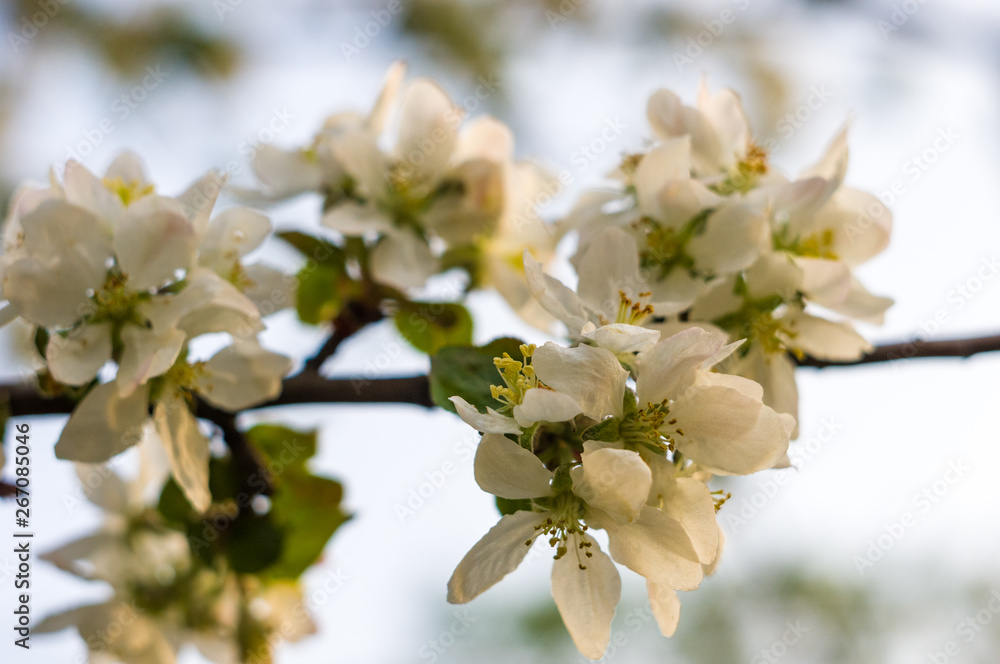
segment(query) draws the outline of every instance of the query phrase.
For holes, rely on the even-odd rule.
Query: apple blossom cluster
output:
[[[82,483],[90,489],[86,498],[105,511],[105,524],[97,531],[43,555],[43,559],[84,580],[107,583],[114,594],[99,603],[77,607],[48,617],[33,631],[46,634],[74,626],[87,645],[92,661],[117,661],[150,664],[173,664],[183,646],[193,645],[207,661],[226,664],[244,661],[271,662],[274,643],[297,640],[315,631],[298,584],[287,580],[269,580],[237,575],[230,567],[192,551],[186,533],[171,526],[146,498],[150,488],[158,488],[164,478],[157,457],[146,446],[140,475],[128,481],[106,469],[81,464],[77,466]]]
[[[58,458],[89,463],[103,462],[149,436],[157,438],[167,452],[174,477],[197,510],[204,511],[211,501],[208,486],[209,443],[193,414],[194,396],[222,410],[237,412],[277,396],[291,359],[260,347],[256,335],[263,329],[260,306],[287,299],[284,274],[263,264],[244,265],[241,259],[266,239],[272,228],[266,216],[241,206],[210,216],[223,181],[210,173],[177,198],[160,195],[146,177],[137,156],[125,152],[100,179],[75,161],[68,162],[62,183],[53,176],[48,187],[23,187],[15,196],[4,229],[0,281],[6,305],[0,312],[5,323],[18,317],[36,329],[36,343],[46,365],[39,377],[40,388],[52,395],[66,394],[79,400],[55,447]],[[198,337],[221,333],[228,339],[224,346],[208,359],[194,359],[191,345]]]
[[[838,135],[820,161],[797,178],[789,180],[773,170],[764,149],[755,142],[739,97],[728,89],[712,94],[703,83],[695,107],[687,106],[672,92],[660,89],[648,100],[647,115],[657,140],[644,152],[626,155],[613,175],[614,185],[585,194],[564,223],[579,232],[579,247],[572,261],[580,278],[576,294],[544,274],[528,256],[528,278],[533,294],[579,338],[582,324],[613,322],[620,297],[643,303],[629,322],[667,332],[693,326],[722,330],[730,340],[747,339],[744,345],[720,366],[720,370],[754,379],[764,387],[764,402],[779,411],[797,416],[798,402],[793,358],[807,355],[820,360],[853,361],[872,349],[851,321],[880,323],[892,300],[870,294],[853,274],[853,268],[874,257],[888,245],[892,214],[874,195],[843,186],[848,157],[845,131]],[[837,315],[832,320],[817,309]]]
[[[464,604],[492,586],[520,564],[537,538],[544,540],[553,548],[552,594],[578,650],[591,659],[601,658],[609,642],[611,622],[621,593],[616,561],[646,578],[651,609],[664,636],[673,635],[680,614],[676,591],[697,589],[706,571],[713,568],[721,547],[716,512],[726,498],[706,485],[713,474],[747,474],[787,464],[787,447],[795,420],[762,404],[762,387],[747,379],[711,370],[739,349],[740,342],[727,344],[722,332],[691,328],[662,339],[659,331],[620,322],[583,325],[581,344],[569,348],[549,341],[540,347],[521,345],[519,360],[507,354],[494,361],[503,383],[492,387],[495,405],[482,411],[459,396],[451,398],[460,417],[483,434],[474,462],[475,479],[483,490],[496,496],[504,516],[469,552],[459,564],[448,586],[448,601]],[[602,551],[592,532],[598,529],[606,531],[610,557]],[[635,310],[626,300],[621,309],[627,314]]]
[[[468,288],[496,288],[512,307],[530,320],[540,313],[525,284],[520,254],[528,247],[541,261],[551,259],[558,238],[554,226],[541,222],[533,204],[552,178],[532,162],[515,161],[512,131],[493,117],[481,116],[466,122],[466,113],[435,82],[421,77],[404,83],[405,66],[398,62],[389,69],[381,93],[368,115],[344,112],[330,116],[309,147],[289,150],[264,145],[252,163],[262,188],[248,195],[275,201],[307,192],[323,195],[322,225],[342,238],[341,245],[374,282],[405,292],[424,285],[429,277],[456,267],[467,271],[469,278]],[[386,130],[391,120],[396,128],[394,134]]]

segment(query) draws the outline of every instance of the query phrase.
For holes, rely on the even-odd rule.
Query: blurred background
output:
[[[307,144],[328,113],[369,108],[391,61],[406,58],[412,75],[431,75],[473,114],[492,113],[514,129],[518,155],[571,175],[569,190],[544,211],[553,218],[649,136],[644,101],[657,87],[669,87],[691,103],[701,78],[742,93],[760,143],[771,144],[772,164],[790,175],[813,162],[845,121],[851,123],[849,185],[879,193],[896,215],[892,246],[859,273],[871,291],[897,298],[884,327],[863,329],[872,341],[970,336],[1000,331],[1000,5],[992,0],[726,0],[616,3],[611,0],[461,0],[114,2],[107,0],[6,0],[0,10],[0,201],[23,180],[45,181],[49,168],[74,157],[99,173],[125,147],[139,151],[160,191],[174,194],[211,167],[228,171],[236,184],[252,184],[249,161],[262,142],[287,147]],[[769,662],[994,663],[1000,659],[1000,536],[996,474],[1000,465],[1000,353],[967,360],[922,360],[844,369],[800,370],[801,436],[791,452],[797,468],[719,483],[734,494],[719,516],[728,540],[720,567],[698,592],[684,594],[681,625],[673,640],[660,638],[639,578],[623,569],[623,592],[606,661],[701,663]],[[412,408],[343,405],[256,412],[247,419],[323,428],[316,470],[343,480],[354,519],[338,531],[320,564],[305,576],[319,634],[279,650],[278,662],[580,662],[548,594],[549,557],[539,550],[510,579],[463,608],[445,603],[445,583],[462,555],[498,518],[491,498],[476,487],[471,471],[475,438],[454,415]],[[50,453],[62,422],[33,419],[36,545],[45,550],[94,529],[101,514],[79,500],[72,468]],[[350,340],[327,367],[329,373],[402,375],[425,371],[428,363],[385,322]],[[35,618],[109,593],[35,561],[32,602]],[[509,334],[545,341],[516,318],[497,295],[477,294],[471,300],[478,342]],[[279,313],[265,336],[271,346],[301,358],[321,342],[324,334]],[[83,662],[86,648],[74,632],[32,639],[32,652],[14,661]],[[320,200],[304,199],[272,209],[277,227],[316,228]],[[3,381],[18,380],[26,370],[16,351],[24,333],[8,327],[0,354]],[[0,553],[0,615],[11,616],[10,553]],[[621,135],[598,150],[589,147],[609,122],[625,125]],[[263,249],[279,262],[288,257],[276,243]],[[16,652],[5,636],[0,649],[5,661]],[[1,504],[0,523],[13,518],[13,505]],[[477,100],[477,85],[494,91]]]

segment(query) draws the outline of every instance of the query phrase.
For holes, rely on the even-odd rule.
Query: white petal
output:
[[[157,287],[172,279],[177,270],[186,270],[192,265],[197,247],[197,240],[193,226],[185,215],[167,205],[161,205],[152,197],[146,197],[128,208],[127,215],[116,229],[113,246],[119,263],[123,271],[128,277],[128,287],[135,292]]]
[[[760,254],[766,243],[770,238],[770,229],[764,216],[747,205],[741,204],[727,204],[716,210],[708,217],[704,233],[693,237],[688,246],[688,252],[696,259],[697,268],[710,271],[716,275],[728,274],[748,268]]]
[[[659,331],[637,326],[624,324],[610,324],[584,332],[583,336],[594,341],[600,346],[605,348],[616,354],[638,352],[647,350],[655,345],[660,336]]]
[[[161,329],[154,325],[151,329],[134,325],[126,325],[121,333],[124,348],[120,359],[117,381],[121,395],[126,396],[149,379],[166,373],[177,359],[187,337],[185,333],[176,328]]]
[[[552,579],[552,594],[564,622],[578,650],[589,659],[598,659],[603,656],[611,637],[611,624],[621,593],[621,581],[616,567],[611,559],[600,550],[596,542],[589,536],[571,537],[567,545],[572,549],[553,564]],[[585,549],[579,547],[581,541],[591,545]],[[584,550],[592,554],[588,559],[583,554]]]
[[[665,399],[676,399],[695,379],[696,373],[708,359],[713,358],[725,345],[726,337],[720,333],[694,327],[682,331],[669,337],[660,339],[653,348],[639,355],[636,360],[637,368],[636,388],[640,406],[644,407],[648,403],[659,403]]]
[[[786,326],[791,339],[789,343],[793,347],[817,359],[835,361],[851,361],[859,359],[872,350],[872,345],[847,322],[835,322],[807,314],[799,313],[790,316]]]
[[[623,564],[652,582],[683,590],[692,590],[700,584],[703,574],[698,558],[684,529],[678,522],[655,508],[646,505],[642,511],[639,519],[628,525],[618,524],[605,515],[597,521],[598,525],[608,531],[610,552],[615,561]]]
[[[667,515],[672,517],[682,525],[688,535],[701,563],[709,564],[715,559],[718,545],[718,527],[714,502],[710,490],[706,484],[694,478],[682,477],[673,482],[670,490],[664,498],[662,509]]]
[[[388,184],[388,168],[387,159],[378,148],[375,135],[366,131],[347,131],[333,139],[331,148],[337,160],[357,183],[362,193],[372,200],[381,200],[385,195]]]
[[[83,385],[94,379],[99,371],[112,357],[111,323],[102,324],[85,324],[71,331],[65,336],[58,334],[51,334],[46,351],[46,358],[50,372],[57,381],[70,385]]]
[[[542,265],[534,259],[529,250],[525,249],[523,255],[525,275],[530,292],[546,311],[566,325],[571,332],[581,329],[589,320],[589,315],[583,303],[574,291],[552,277],[544,273]]]
[[[109,166],[105,174],[105,178],[120,178],[123,182],[128,183],[147,184],[148,180],[142,160],[136,153],[130,150],[125,150],[117,156]]]
[[[850,269],[843,263],[833,260],[814,258],[796,258],[795,263],[802,271],[802,278],[801,289],[809,301],[830,308],[834,307],[845,300],[850,290],[851,278]]]
[[[877,296],[869,292],[856,278],[852,276],[850,286],[845,297],[838,303],[827,306],[834,311],[850,318],[861,321],[881,325],[884,321],[884,313],[894,302],[892,298]]]
[[[473,406],[457,395],[449,398],[455,406],[457,413],[462,420],[480,432],[504,434],[506,433],[521,434],[521,428],[513,418],[499,413],[491,408],[487,408],[487,413],[481,413]]]
[[[457,128],[461,118],[459,109],[455,107],[447,95],[438,85],[427,79],[416,79],[406,88],[400,111],[400,123],[396,151],[398,157],[402,160],[405,171],[412,173],[412,177],[421,183],[435,183],[443,173],[457,142]]]
[[[406,72],[407,66],[404,61],[398,60],[391,64],[384,77],[381,91],[364,123],[373,133],[378,134],[382,132],[388,116],[396,100]]]
[[[467,603],[498,582],[517,567],[527,554],[531,544],[540,533],[534,528],[545,521],[547,514],[524,511],[518,511],[501,519],[466,555],[458,565],[448,584],[448,602],[457,604]]]
[[[72,160],[67,162],[63,176],[63,189],[66,201],[89,211],[106,223],[112,225],[119,219],[124,209],[121,199],[104,185],[101,179],[97,177],[76,161]]]
[[[685,181],[690,179],[691,142],[689,137],[684,136],[667,140],[654,148],[644,156],[636,168],[633,178],[633,182],[637,192],[639,206],[643,213],[656,216],[660,211],[659,200],[660,192],[664,185],[672,181]]]
[[[375,232],[385,233],[394,229],[391,219],[374,205],[358,203],[354,201],[344,201],[335,205],[324,214],[321,221],[322,225],[348,236],[362,236],[368,233]]]
[[[680,618],[680,602],[677,594],[671,587],[647,581],[647,590],[651,609],[662,635],[670,638],[675,632]]]
[[[209,442],[199,430],[197,421],[182,398],[176,394],[168,394],[155,406],[154,417],[157,433],[167,453],[174,478],[193,507],[199,512],[203,512],[211,505],[211,496],[208,486],[209,462]]]
[[[542,463],[538,457],[501,434],[485,434],[479,444],[474,463],[475,480],[483,490],[493,495],[514,500],[521,499],[540,498],[551,494],[550,482],[552,474]]]
[[[556,391],[540,388],[533,388],[526,391],[521,404],[514,407],[512,413],[518,424],[525,428],[529,427],[537,422],[563,422],[571,420],[582,412],[581,406],[570,396]]]
[[[228,180],[228,175],[214,171],[210,171],[192,185],[176,199],[193,226],[196,236],[200,237],[204,235],[209,225],[210,216],[219,195]]]
[[[196,386],[199,395],[214,406],[232,412],[243,410],[275,398],[281,393],[282,380],[291,368],[291,358],[264,349],[255,341],[249,340],[235,343],[221,350],[206,362],[197,379]]]
[[[411,231],[401,231],[384,237],[372,251],[370,257],[372,274],[376,280],[382,283],[402,289],[415,288],[423,285],[429,277],[437,271],[438,266],[437,261],[427,243]]]
[[[272,227],[269,218],[263,214],[245,207],[237,207],[226,210],[212,220],[199,248],[199,264],[212,268],[224,276],[238,260],[261,245],[270,232]]]
[[[789,437],[782,418],[745,389],[733,387],[731,377],[720,379],[718,374],[701,372],[693,385],[685,391],[671,407],[671,414],[678,420],[677,427],[684,431],[684,435],[675,437],[678,450],[706,469],[719,474],[748,474],[772,467],[786,453]]]
[[[303,150],[283,150],[268,144],[263,144],[258,147],[251,164],[256,176],[267,188],[267,193],[277,198],[285,198],[307,191],[319,190],[322,185],[322,173],[319,161],[314,154]]]
[[[263,328],[260,319],[260,313],[251,301],[234,286],[208,269],[199,268],[189,273],[186,287],[175,297],[162,297],[166,310],[161,316],[165,324],[169,321],[192,338],[206,333],[225,332],[242,339],[251,338]],[[155,303],[162,298],[155,298]]]
[[[635,240],[629,234],[618,228],[609,228],[596,235],[575,259],[579,280],[577,291],[581,299],[592,309],[605,315],[609,322],[614,322],[621,300],[621,291],[634,301],[638,301],[637,294],[648,290],[646,282],[640,277],[638,251]]]
[[[267,316],[275,312],[294,305],[296,296],[296,276],[282,270],[260,263],[244,266],[244,275],[248,283],[241,284],[244,295],[251,300],[262,316]]]
[[[548,386],[573,398],[583,410],[583,414],[595,420],[600,420],[609,415],[618,416],[622,415],[624,393],[628,372],[624,370],[616,357],[609,350],[583,345],[573,348],[564,348],[549,341],[534,352],[531,363],[539,380]]]
[[[629,450],[606,447],[599,448],[592,443],[585,443],[581,465],[572,470],[573,491],[588,504],[605,512],[619,523],[630,523],[638,517],[647,500],[652,480],[651,470],[637,453]]]
[[[511,130],[503,123],[489,116],[480,116],[464,126],[458,136],[458,142],[452,157],[453,163],[457,164],[466,161],[478,159],[483,159],[500,164],[508,162],[512,159],[514,139]]]
[[[57,458],[88,463],[101,463],[142,440],[144,424],[148,417],[148,389],[137,390],[127,398],[121,398],[115,383],[107,383],[93,387],[75,408],[60,436],[55,448]]]

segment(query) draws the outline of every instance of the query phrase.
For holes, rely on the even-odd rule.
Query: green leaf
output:
[[[610,417],[584,430],[581,437],[585,441],[615,442],[619,440],[620,436],[619,430],[620,420],[614,417]]]
[[[197,516],[181,489],[174,479],[170,478],[163,487],[157,505],[157,509],[167,522],[178,525],[186,525],[194,521]]]
[[[341,282],[345,275],[342,266],[309,262],[298,274],[298,286],[296,296],[296,308],[299,318],[304,322],[316,325],[331,320],[337,316],[343,305],[341,290]]]
[[[308,259],[319,264],[330,265],[344,271],[345,257],[343,250],[326,240],[296,231],[277,232],[277,236],[294,247]]]
[[[272,500],[271,514],[284,533],[284,546],[279,559],[265,572],[269,577],[296,579],[320,557],[327,543],[337,529],[351,517],[340,508],[343,495],[342,486],[336,481],[300,471],[285,477],[276,490]]]
[[[286,546],[285,531],[276,523],[272,514],[257,514],[245,510],[229,526],[226,554],[233,570],[238,573],[253,574],[258,573],[272,566],[281,558]]]
[[[508,499],[497,496],[496,501],[497,508],[502,516],[510,515],[518,511],[530,511],[532,508],[532,503],[530,499]]]
[[[317,431],[300,431],[274,424],[259,424],[246,431],[245,436],[265,457],[269,467],[275,467],[282,470],[299,468],[303,467],[307,460],[316,454],[317,446]]]
[[[486,406],[495,407],[499,405],[492,395],[489,386],[502,383],[500,376],[493,362],[494,358],[502,356],[505,352],[518,361],[524,361],[519,348],[523,342],[514,338],[500,338],[480,347],[466,346],[448,346],[441,349],[431,357],[430,387],[432,398],[437,405],[454,413],[455,409],[449,398],[458,395],[482,411]]]
[[[472,344],[473,321],[470,314],[462,305],[455,303],[429,302],[401,302],[399,310],[395,317],[396,327],[405,339],[422,352],[432,355],[445,346]]]

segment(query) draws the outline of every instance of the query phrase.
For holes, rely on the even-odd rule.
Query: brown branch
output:
[[[843,362],[819,360],[809,357],[797,361],[799,366],[818,368],[851,366],[920,358],[968,358],[974,355],[986,352],[1000,351],[1000,335],[973,338],[931,341],[917,340],[876,346],[872,352],[858,360]]]
[[[364,301],[353,300],[347,303],[344,308],[333,321],[334,329],[331,335],[313,357],[309,358],[305,364],[305,372],[318,372],[327,359],[334,354],[342,342],[359,331],[367,325],[382,319],[383,315],[379,308]]]
[[[314,371],[304,371],[285,380],[282,393],[275,399],[257,406],[261,408],[290,405],[353,403],[394,403],[433,407],[427,375],[382,378],[368,377],[324,378]],[[914,341],[876,346],[874,351],[859,360],[848,362],[833,362],[816,360],[808,357],[798,362],[800,366],[817,368],[842,367],[920,358],[965,358],[985,352],[1000,351],[1000,335],[984,337],[937,341]],[[11,417],[20,417],[32,415],[65,414],[71,413],[75,403],[68,399],[43,397],[31,384],[0,385],[0,392],[5,392],[9,397]],[[210,413],[203,404],[197,414],[219,424],[216,417],[210,417],[202,413]]]

